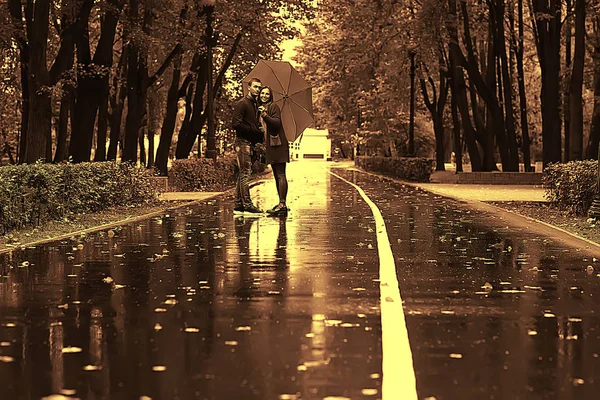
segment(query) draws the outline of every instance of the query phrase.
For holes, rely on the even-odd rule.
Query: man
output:
[[[249,182],[252,165],[252,152],[263,147],[264,136],[259,121],[258,107],[257,103],[259,94],[262,84],[260,80],[252,77],[248,83],[248,95],[239,100],[235,106],[233,113],[232,126],[236,133],[235,147],[238,167],[236,189],[236,200],[234,209],[234,213],[240,213],[261,214],[264,212],[254,205],[250,197]]]

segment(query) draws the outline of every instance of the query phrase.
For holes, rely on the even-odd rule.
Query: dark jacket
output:
[[[278,105],[271,103],[267,109],[266,115],[263,117],[267,126],[266,143],[266,161],[268,164],[289,162],[289,143],[284,131],[281,118],[281,112]],[[281,145],[272,148],[270,145],[269,135],[278,136],[281,138]]]
[[[252,145],[264,141],[264,134],[260,131],[257,110],[257,106],[253,98],[249,95],[248,95],[238,101],[235,106],[233,112],[232,127],[236,132],[236,137],[248,140]]]

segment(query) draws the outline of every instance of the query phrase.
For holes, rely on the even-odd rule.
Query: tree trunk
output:
[[[129,44],[128,55],[127,92],[128,108],[126,120],[122,160],[136,163],[138,159],[137,153],[138,145],[138,140],[142,126],[143,116],[145,112],[147,92],[147,72],[145,58],[142,51],[133,44]]]
[[[106,93],[102,93],[99,99],[99,107],[97,127],[97,142],[95,154],[94,161],[106,161],[107,157],[107,148],[106,144],[107,140],[108,118],[109,118],[108,111],[108,92],[104,92]],[[104,87],[101,88],[104,90]]]
[[[190,84],[187,89],[185,105],[185,113],[179,133],[177,142],[176,151],[176,159],[183,159],[188,158],[191,148],[188,149],[186,145],[186,137],[192,133],[190,133],[191,127],[192,103],[194,89],[194,85]],[[193,141],[192,144],[193,147]]]
[[[69,149],[69,154],[74,163],[85,162],[89,162],[90,160],[95,125],[99,103],[98,92],[101,89],[96,78],[90,76],[94,74],[92,68],[85,65],[79,65],[78,80],[76,100],[76,109],[73,118],[74,122]]]
[[[542,134],[543,156],[543,165],[561,161],[561,141],[560,92],[560,38],[561,16],[561,0],[532,0],[532,18],[535,27],[536,43],[542,76],[541,89]]]
[[[481,132],[483,151],[483,170],[489,172],[498,170],[496,163],[496,141],[494,133],[494,128],[493,124],[494,120],[491,109],[486,104],[486,114],[485,129]],[[488,40],[487,63],[485,73],[485,81],[487,86],[491,88],[497,87],[496,70],[496,52],[494,42],[494,33],[493,24],[489,23],[488,32]]]
[[[180,54],[174,61],[172,80],[171,85],[168,92],[167,99],[166,111],[161,130],[160,138],[156,156],[156,167],[161,176],[167,176],[168,172],[167,167],[177,116],[178,110],[178,102],[180,98],[184,96],[191,79],[191,75],[187,76],[181,88],[179,86],[181,75],[181,67],[182,57]]]
[[[107,157],[108,160],[116,160],[119,143],[122,143],[121,132],[121,125],[127,91],[122,82],[126,82],[127,70],[127,46],[124,46],[122,52],[116,74],[113,80],[113,90],[109,98],[111,109],[111,113],[109,117],[110,135],[110,139]]]
[[[518,0],[518,34],[517,47],[515,52],[518,78],[520,114],[522,134],[522,148],[524,164],[524,172],[531,172],[530,141],[528,126],[527,101],[525,86],[524,82],[523,47],[524,24],[523,17],[523,0]]]
[[[415,53],[412,49],[409,53],[410,61],[410,94],[409,117],[409,123],[408,146],[408,155],[411,157],[415,155],[414,133],[415,123],[415,87],[414,83],[415,77]]]
[[[461,128],[460,121],[458,113],[458,106],[456,101],[455,94],[454,83],[452,82],[452,78],[450,78],[450,86],[452,91],[451,104],[451,112],[453,124],[453,137],[454,139],[453,144],[455,156],[456,172],[463,172],[462,159],[462,151],[461,140],[460,136]]]
[[[569,160],[583,160],[583,115],[582,90],[584,74],[585,46],[585,40],[586,0],[575,0],[575,44],[573,64],[573,68],[571,76],[569,99],[570,101],[570,115]]]
[[[206,120],[207,116],[205,110],[197,114],[198,119],[193,122],[194,128],[188,125],[182,126],[179,133],[176,151],[176,159],[188,158],[191,151],[197,135],[199,134]],[[233,58],[248,27],[244,26],[238,33],[230,50],[226,59],[221,68],[213,86],[213,98],[216,98],[221,91],[222,82],[227,71],[233,60]],[[207,73],[200,71],[205,80]],[[198,109],[195,103],[194,110]],[[186,102],[186,107],[190,104],[189,102]],[[187,107],[186,110],[186,117],[188,111]],[[193,132],[195,128],[196,133]]]
[[[30,97],[29,79],[25,78],[29,76],[30,50],[26,35],[26,26],[24,22],[21,0],[8,0],[8,7],[13,25],[17,34],[15,37],[19,50],[19,62],[21,77],[20,81],[21,85],[21,121],[18,142],[18,146],[17,163],[25,163],[27,137],[29,116],[29,95]]]
[[[440,90],[440,96],[438,100],[436,89],[433,79],[429,77],[429,81],[432,88],[433,98],[430,99],[425,80],[421,77],[419,80],[424,101],[426,106],[430,112],[433,122],[434,128],[436,155],[436,171],[445,171],[445,156],[444,135],[443,116],[448,90],[446,74],[440,67],[439,74],[439,78],[440,82],[439,86]]]
[[[449,12],[450,21],[446,22],[450,38],[449,48],[450,52],[450,69],[453,82],[452,91],[452,95],[460,112],[462,125],[464,131],[464,135],[471,161],[472,171],[481,171],[482,167],[478,148],[475,139],[475,132],[472,126],[468,110],[468,103],[466,93],[466,86],[463,73],[459,66],[464,57],[459,46],[457,27],[457,13],[456,0],[448,0]]]
[[[73,101],[73,94],[71,90],[66,90],[63,95],[61,102],[57,135],[56,151],[54,157],[54,162],[59,163],[65,161],[67,157],[67,142],[70,113]]]
[[[145,125],[140,129],[140,133],[138,137],[139,153],[139,157],[140,165],[142,166],[146,166],[147,160],[146,156],[145,141],[145,137],[147,136],[148,132],[148,128],[147,124],[143,124]]]
[[[504,20],[505,10],[503,1],[498,1],[498,12],[496,20],[497,41],[498,41],[497,51],[499,52],[499,58],[501,63],[502,81],[503,85],[506,135],[507,142],[507,147],[509,154],[510,171],[519,172],[519,166],[518,147],[516,138],[514,114],[513,100],[512,77],[510,74],[508,57],[506,51],[506,44],[504,28]]]
[[[195,94],[192,107],[193,111],[191,118],[190,133],[186,135],[183,150],[185,157],[182,158],[187,158],[191,152],[196,139],[201,140],[201,131],[207,116],[203,106],[203,100],[207,82],[207,69],[208,67],[206,54],[203,54],[200,59],[195,88]],[[198,157],[202,156],[199,153]]]
[[[50,82],[49,72],[47,66],[47,49],[49,22],[50,0],[39,0],[35,6],[35,13],[32,20],[28,20],[28,25],[30,60],[28,77],[30,90],[29,95],[29,118],[25,144],[26,148],[24,162],[33,163],[46,157],[46,148],[47,138],[51,131],[51,119],[52,115],[51,104],[51,95],[48,89]]]
[[[26,147],[28,127],[29,117],[29,79],[25,79],[21,78],[21,88],[22,92],[21,97],[21,127],[19,141],[19,145],[18,162],[21,163],[25,162]],[[28,47],[20,49],[20,67],[21,77],[25,77],[29,76],[29,54],[28,45],[24,44]]]
[[[563,161],[568,162],[570,158],[570,147],[571,143],[570,134],[571,130],[570,117],[571,112],[570,99],[570,94],[571,84],[564,84],[563,101],[563,110],[564,138]],[[565,71],[564,82],[570,82],[571,67],[572,59],[572,20],[570,16],[572,9],[572,0],[565,0],[567,17],[564,23],[565,31]]]
[[[154,168],[155,154],[154,155],[155,147],[155,135],[157,128],[158,109],[157,98],[158,94],[155,90],[151,90],[149,97],[147,112],[147,126],[148,148],[147,154],[148,154],[146,167],[149,169]]]
[[[588,159],[592,158],[596,159],[598,156],[598,146],[600,142],[600,17],[596,16],[594,24],[595,32],[595,36],[593,57],[594,79],[593,87],[594,95],[594,104],[589,139],[586,151],[586,156]]]
[[[495,88],[491,88],[487,86],[479,70],[476,55],[474,51],[471,38],[467,5],[463,2],[461,8],[463,19],[465,46],[467,49],[467,59],[463,56],[462,51],[458,51],[457,55],[461,63],[467,70],[470,82],[476,86],[477,90],[486,104],[490,111],[488,118],[493,118],[491,123],[493,127],[499,150],[504,171],[518,171],[518,164],[516,165],[511,161],[509,149],[509,144],[506,133],[506,126],[503,111],[499,103]],[[490,7],[490,12],[493,24],[498,17],[496,10]],[[499,46],[496,40],[494,43],[496,48]],[[498,85],[499,90],[502,85]],[[458,104],[460,108],[460,98]],[[499,74],[496,78],[500,79]],[[496,29],[494,34],[497,35]]]
[[[124,142],[122,159],[126,161],[137,162],[137,157],[138,137],[142,126],[147,104],[148,90],[153,85],[169,66],[172,61],[182,50],[181,44],[177,44],[171,51],[157,71],[151,76],[149,76],[147,58],[147,46],[143,46],[138,43],[130,42],[128,45],[127,96],[128,100],[128,111],[126,119],[125,138]],[[148,6],[144,11],[142,30],[146,35],[150,34],[152,28],[154,16],[154,10]],[[132,5],[130,8],[130,18],[134,21],[138,19],[138,9]],[[133,0],[136,6],[140,0]]]

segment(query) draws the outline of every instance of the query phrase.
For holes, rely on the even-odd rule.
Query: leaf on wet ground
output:
[[[237,331],[250,331],[251,329],[251,327],[249,326],[239,326],[234,329]]]
[[[361,393],[366,396],[374,396],[378,394],[378,389],[372,388],[366,388],[361,390]]]
[[[453,353],[449,354],[449,357],[453,359],[462,359],[463,357],[463,355],[459,353]]]
[[[16,361],[15,360],[13,357],[9,356],[0,356],[0,362],[8,363]]]
[[[329,365],[331,361],[331,358],[327,357],[329,358],[325,359],[308,361],[307,361],[302,364],[303,365],[309,368],[313,368],[326,365]]]
[[[156,372],[161,372],[166,371],[167,367],[162,365],[157,365],[152,367],[152,370]]]
[[[238,344],[238,342],[236,341],[225,341],[225,345],[230,346],[237,346]]]
[[[280,394],[278,397],[279,400],[298,400],[299,398],[300,397],[296,394]]]
[[[73,346],[67,346],[69,347],[65,347],[62,349],[62,353],[78,353],[82,352],[82,348]]]
[[[83,370],[88,371],[97,371],[102,370],[102,366],[91,365],[87,365],[83,367]]]

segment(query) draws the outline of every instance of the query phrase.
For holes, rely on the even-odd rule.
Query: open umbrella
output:
[[[283,127],[287,138],[291,142],[295,141],[303,131],[313,123],[312,96],[312,88],[288,62],[260,60],[251,72],[244,78],[243,83],[244,96],[247,94],[247,83],[252,78],[259,78],[263,84],[270,87],[273,92],[273,99],[274,103],[279,105],[281,111]]]

